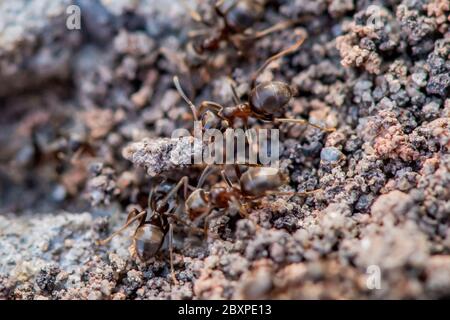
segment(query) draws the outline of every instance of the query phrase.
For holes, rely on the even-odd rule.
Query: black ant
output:
[[[130,211],[125,224],[106,239],[98,241],[99,246],[106,244],[137,220],[138,224],[133,234],[130,249],[131,256],[145,262],[156,255],[161,248],[167,234],[170,262],[170,269],[173,282],[177,283],[173,263],[173,239],[174,227],[176,223],[183,224],[193,231],[203,233],[208,236],[209,219],[222,215],[224,211],[234,206],[238,210],[242,217],[248,217],[246,206],[249,201],[253,201],[271,194],[284,195],[307,195],[315,193],[317,190],[306,192],[280,192],[276,190],[287,182],[288,177],[282,174],[279,169],[270,167],[251,167],[242,175],[239,168],[236,164],[235,168],[239,181],[239,186],[234,185],[223,169],[221,174],[228,187],[214,187],[207,191],[201,187],[207,177],[211,172],[212,166],[206,167],[199,179],[196,189],[188,184],[188,176],[183,177],[173,188],[170,184],[162,183],[151,189],[148,200],[148,210],[139,211],[135,208]],[[183,220],[179,216],[179,204],[176,195],[182,186],[184,191],[185,205],[185,211],[191,221],[195,222],[205,218],[203,230],[198,228]],[[194,190],[186,199],[188,189]],[[211,214],[214,209],[221,209],[215,214]]]
[[[217,16],[223,21],[218,27],[217,24],[206,21],[199,13],[189,8],[187,4],[183,1],[184,4],[194,21],[204,24],[208,28],[196,32],[192,32],[191,36],[196,37],[193,42],[189,42],[187,46],[188,60],[195,64],[195,61],[201,61],[206,59],[204,53],[217,51],[224,40],[229,43],[241,54],[243,53],[244,45],[248,45],[250,42],[255,41],[272,33],[283,30],[296,23],[293,21],[285,21],[278,23],[273,26],[263,30],[254,32],[247,31],[263,16],[265,7],[267,1],[263,0],[219,0],[214,5],[214,10]],[[210,35],[205,37],[205,34]]]
[[[286,195],[290,196],[297,195],[307,196],[321,190],[320,189],[306,192],[283,192],[276,190],[287,183],[289,179],[287,175],[283,174],[278,168],[257,166],[251,167],[242,174],[240,170],[239,165],[235,164],[234,167],[239,182],[238,186],[234,185],[225,170],[221,170],[221,175],[227,186],[216,186],[207,191],[201,187],[205,180],[212,170],[213,166],[207,166],[199,179],[197,187],[189,196],[185,203],[185,210],[190,220],[195,222],[205,218],[204,225],[204,234],[208,234],[209,221],[223,214],[224,211],[233,207],[237,210],[242,217],[248,217],[247,208],[248,203],[269,195]],[[215,214],[211,214],[214,209],[220,209]]]
[[[204,231],[189,225],[179,218],[179,214],[178,210],[180,207],[177,195],[180,188],[184,186],[184,193],[186,198],[188,183],[188,177],[184,177],[174,186],[165,182],[161,183],[151,188],[148,199],[148,206],[147,210],[140,211],[135,208],[130,211],[125,224],[106,239],[98,241],[98,245],[104,245],[110,241],[137,220],[138,224],[132,237],[132,243],[129,249],[131,256],[145,262],[156,255],[162,247],[166,234],[168,237],[168,244],[170,260],[171,275],[174,283],[177,283],[174,271],[173,262],[173,236],[175,223],[184,224],[194,231],[201,232]]]
[[[204,128],[218,128],[216,127],[225,121],[226,127],[233,126],[236,119],[242,119],[246,127],[248,118],[252,117],[264,121],[268,121],[274,123],[279,123],[288,122],[300,124],[306,124],[327,132],[335,131],[335,128],[325,128],[311,123],[303,119],[280,118],[284,113],[286,107],[291,99],[295,94],[296,90],[283,81],[276,81],[264,82],[256,85],[256,80],[259,75],[271,62],[295,51],[300,47],[306,38],[304,33],[300,40],[290,47],[267,59],[265,63],[255,72],[251,78],[251,89],[248,101],[243,103],[240,100],[233,85],[231,86],[233,95],[233,101],[235,105],[230,107],[225,107],[213,101],[203,101],[198,108],[192,103],[183,91],[177,76],[173,77],[174,84],[181,96],[191,108],[196,122],[200,117]]]

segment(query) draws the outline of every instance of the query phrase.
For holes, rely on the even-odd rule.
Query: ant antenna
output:
[[[198,121],[198,115],[197,110],[195,106],[192,102],[186,95],[183,90],[180,84],[178,76],[174,76],[173,79],[174,84],[176,88],[180,95],[190,107],[195,121]]]
[[[104,245],[111,241],[114,237],[118,235],[122,232],[131,224],[142,217],[145,213],[146,215],[146,211],[142,211],[137,215],[128,221],[127,221],[125,225],[120,228],[120,229],[116,231],[107,238],[102,240],[97,241],[97,244],[100,245]]]
[[[251,87],[253,88],[255,87],[256,79],[267,66],[274,61],[282,57],[295,51],[302,45],[305,40],[307,36],[305,32],[302,32],[302,38],[295,43],[295,44],[280,52],[267,59],[263,65],[252,75],[251,82]]]

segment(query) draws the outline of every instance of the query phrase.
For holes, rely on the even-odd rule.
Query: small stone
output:
[[[332,163],[338,162],[340,160],[345,157],[343,153],[338,149],[334,147],[326,147],[321,150],[320,157],[322,161]]]
[[[432,119],[438,117],[439,113],[440,106],[437,102],[433,101],[427,104],[422,107],[422,111],[426,119]]]
[[[420,72],[413,73],[411,76],[412,81],[417,85],[417,86],[422,87],[426,86],[427,82],[426,80],[427,76],[427,75],[424,71],[420,71]]]
[[[450,86],[450,75],[447,73],[444,73],[431,77],[427,85],[427,93],[432,94],[441,95],[439,96],[445,97],[448,95]]]

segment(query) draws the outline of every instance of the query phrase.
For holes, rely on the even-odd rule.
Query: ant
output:
[[[129,249],[132,257],[136,258],[142,262],[145,262],[156,255],[160,250],[164,242],[166,235],[168,236],[168,245],[169,251],[171,276],[174,283],[177,284],[173,264],[173,237],[175,222],[186,225],[194,231],[201,232],[204,231],[189,225],[179,218],[179,214],[178,210],[180,207],[176,196],[180,188],[184,186],[184,193],[186,198],[188,183],[188,177],[183,177],[174,187],[170,184],[164,182],[152,187],[149,193],[147,210],[140,211],[134,207],[128,214],[126,223],[118,230],[105,239],[98,241],[97,244],[101,245],[105,245],[136,221],[139,221],[132,237],[132,243]]]
[[[221,170],[221,175],[227,186],[212,187],[210,191],[207,191],[201,187],[207,176],[211,173],[213,166],[207,166],[199,179],[197,187],[189,196],[185,203],[185,210],[190,220],[195,223],[205,217],[204,224],[204,234],[208,235],[209,220],[221,216],[227,209],[234,208],[238,210],[241,217],[247,218],[248,214],[246,209],[248,202],[254,201],[268,195],[301,195],[306,196],[321,190],[320,189],[304,192],[287,192],[277,191],[277,189],[288,182],[289,177],[281,172],[278,168],[272,167],[249,167],[247,171],[242,174],[240,170],[239,165],[235,164],[234,167],[239,182],[238,186],[234,185],[225,170]],[[217,213],[211,214],[214,209],[218,209]]]
[[[222,22],[219,26],[207,21],[197,12],[189,8],[185,1],[183,0],[184,5],[194,21],[201,23],[207,27],[205,30],[191,32],[191,36],[195,38],[193,42],[189,42],[187,46],[188,60],[195,64],[194,61],[205,60],[204,54],[208,52],[214,52],[218,50],[222,41],[229,42],[237,50],[239,54],[242,54],[244,45],[257,40],[275,32],[283,30],[297,23],[293,21],[283,21],[263,30],[254,32],[247,31],[263,16],[265,7],[267,1],[263,0],[223,0],[217,1],[214,5],[214,10],[216,14]],[[206,34],[211,34],[210,36],[200,37]]]
[[[254,74],[251,79],[251,94],[248,102],[241,103],[232,85],[232,89],[235,106],[225,108],[219,104],[211,101],[203,101],[198,109],[187,97],[180,84],[178,77],[174,77],[174,84],[179,93],[191,108],[194,120],[198,121],[200,116],[202,121],[203,129],[216,128],[225,122],[225,127],[233,126],[235,119],[239,118],[243,120],[246,127],[248,118],[253,117],[264,121],[277,122],[290,122],[310,125],[328,132],[334,131],[334,128],[324,128],[302,119],[279,118],[294,94],[294,90],[286,83],[279,81],[272,81],[256,85],[256,80],[259,74],[273,61],[298,49],[307,37],[304,36],[292,46],[269,58]],[[228,187],[213,187],[208,193],[201,186],[210,172],[211,166],[207,166],[199,179],[197,189],[190,194],[185,203],[185,209],[190,219],[196,221],[205,217],[204,230],[206,235],[209,220],[216,216],[210,213],[215,209],[226,210],[233,206],[238,209],[242,217],[248,216],[244,203],[263,197],[269,194],[281,194],[290,195],[297,194],[308,195],[319,190],[301,193],[293,192],[286,193],[274,191],[287,182],[288,178],[282,174],[280,170],[275,168],[256,165],[250,167],[245,173],[241,174],[239,167],[236,163],[234,167],[239,181],[239,187],[234,186],[223,170],[221,171],[222,177]],[[223,214],[219,210],[218,215]]]
[[[136,221],[138,224],[133,234],[130,249],[131,256],[138,258],[141,262],[145,262],[156,255],[160,250],[167,234],[169,251],[171,276],[173,283],[177,284],[173,263],[173,237],[175,222],[185,225],[195,232],[203,233],[208,237],[208,228],[210,220],[221,215],[228,209],[233,207],[238,209],[242,217],[248,217],[246,206],[247,202],[256,200],[270,194],[285,195],[307,195],[315,193],[317,190],[306,192],[280,192],[276,190],[287,182],[288,178],[279,169],[270,167],[250,167],[245,173],[241,174],[239,166],[235,164],[235,168],[239,181],[239,186],[234,186],[224,169],[220,172],[228,187],[214,187],[207,191],[201,187],[212,170],[212,166],[207,166],[200,177],[196,189],[189,185],[187,176],[183,177],[174,187],[166,183],[162,183],[155,187],[151,188],[148,199],[148,209],[141,211],[135,208],[130,211],[125,224],[118,230],[105,239],[98,241],[98,245],[105,245]],[[183,220],[179,216],[179,207],[177,194],[182,186],[184,191],[185,205],[185,211],[192,223],[205,218],[203,229],[198,228]],[[194,190],[186,199],[188,188]],[[216,214],[211,214],[214,209],[219,209]]]
[[[233,126],[236,119],[242,119],[245,127],[247,127],[248,118],[252,117],[264,121],[275,123],[283,123],[288,122],[300,124],[307,124],[326,132],[334,132],[335,128],[325,128],[311,123],[303,119],[281,118],[289,102],[296,92],[296,90],[286,83],[281,81],[272,81],[256,84],[257,78],[269,64],[278,59],[297,50],[303,43],[306,38],[305,32],[299,41],[290,47],[267,59],[263,65],[251,76],[251,91],[247,102],[241,102],[233,85],[231,86],[233,97],[234,106],[229,107],[225,107],[213,101],[202,101],[198,109],[186,95],[181,86],[177,75],[173,79],[174,85],[181,96],[190,107],[195,121],[201,120],[204,128],[214,128],[225,122],[227,127]]]

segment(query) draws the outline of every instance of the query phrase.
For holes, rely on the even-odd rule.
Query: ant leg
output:
[[[261,164],[259,164],[257,163],[255,164],[249,163],[244,164],[249,167],[262,167],[265,165]]]
[[[211,215],[211,212],[214,210],[212,209],[214,208],[210,207],[207,212],[206,212],[195,219],[194,224],[201,220],[203,218],[205,218],[203,229],[201,229],[206,239],[208,236],[208,232],[209,220],[215,217],[217,217],[221,215],[222,214],[221,212],[217,212]]]
[[[194,219],[194,221],[192,222],[194,225],[198,225],[198,222],[202,219],[206,217],[212,212],[214,208],[213,207],[209,207],[207,211]]]
[[[240,199],[236,198],[232,198],[232,200],[231,201],[235,203],[239,209],[239,213],[242,218],[249,218],[249,215],[247,209],[247,205],[243,203]],[[241,191],[240,186],[238,186],[234,187],[231,181],[227,175],[226,174],[225,170],[222,170],[221,173],[222,176],[225,181],[230,188],[235,188],[240,191]],[[240,181],[241,173],[241,172],[238,164],[234,164],[234,168],[237,176]]]
[[[222,118],[220,115],[221,111],[225,108],[223,106],[215,102],[211,101],[203,101],[200,105],[198,110],[198,114],[203,114],[204,112],[209,110],[218,116]]]
[[[210,165],[212,164],[208,165],[207,165],[203,171],[199,179],[197,184],[197,188],[201,188],[204,183],[206,179],[212,172],[214,168],[214,165]]]
[[[173,262],[173,224],[171,221],[169,224],[168,236],[169,242],[169,249],[170,265],[172,280],[176,286],[178,283],[175,274]]]
[[[239,211],[240,215],[244,218],[249,218],[249,213],[248,213],[246,204],[244,204],[240,201],[239,200],[240,205],[240,209]]]
[[[126,222],[127,223],[131,220],[133,219],[138,215],[144,211],[140,212],[135,208],[133,208],[129,213],[127,217]]]
[[[193,114],[194,120],[194,121],[198,121],[198,112],[196,107],[192,102],[186,95],[183,90],[179,81],[179,80],[178,76],[174,76],[173,79],[174,84],[176,88],[180,95],[190,107]]]
[[[199,233],[204,234],[204,229],[193,226],[187,222],[178,217],[174,215],[171,215],[171,219],[172,218],[177,222],[184,225],[193,231]]]
[[[232,42],[235,47],[239,49],[245,41],[254,41],[260,39],[269,35],[273,33],[281,31],[286,29],[300,22],[299,20],[291,20],[279,22],[272,26],[268,28],[250,33],[245,34],[238,34],[231,37]]]
[[[243,203],[242,202],[242,201],[236,198],[234,200],[238,206],[239,210],[239,213],[242,218],[249,218],[249,214],[247,210],[247,205]]]
[[[274,122],[287,123],[306,124],[321,130],[327,132],[333,132],[337,129],[333,128],[321,127],[321,126],[311,123],[306,120],[302,119],[283,118],[276,118],[275,117]]]
[[[163,207],[167,203],[169,199],[175,195],[182,186],[183,186],[184,189],[183,190],[185,198],[187,194],[188,184],[188,177],[186,176],[184,176],[170,192],[164,197],[159,205],[161,207]]]
[[[138,214],[136,214],[137,210],[132,210],[134,211],[130,212],[127,218],[127,221],[124,226],[123,226],[118,230],[105,239],[97,241],[98,246],[99,245],[104,245],[111,241],[114,237],[118,235],[122,232],[135,221],[144,217],[147,212],[143,211]],[[133,219],[130,217],[134,215]]]
[[[71,157],[70,160],[70,162],[72,165],[76,165],[80,163],[81,161],[81,157],[84,151],[85,151],[85,147],[83,146],[81,146],[81,147],[77,149]]]
[[[295,196],[293,195],[306,196],[311,195],[316,193],[322,191],[322,189],[314,189],[316,190],[302,192],[298,192],[292,191],[294,192],[273,191],[267,191],[265,194],[265,196],[270,195],[277,195],[284,196],[282,195],[289,196]]]
[[[237,177],[238,179],[239,181],[242,175],[242,173],[238,164],[235,163],[233,166]]]
[[[233,188],[233,184],[231,180],[226,173],[225,170],[221,170],[221,175],[224,180],[230,188]]]
[[[155,188],[155,186],[152,186],[150,189],[148,197],[147,206],[147,210],[150,211],[152,210],[150,210],[152,207],[152,201]],[[153,210],[150,214],[149,218],[151,218],[153,215]]]
[[[189,38],[196,38],[202,36],[206,36],[210,34],[210,30],[208,29],[204,29],[200,30],[192,30],[187,33]]]
[[[193,226],[187,222],[175,215],[171,215],[170,217],[174,219],[177,222],[182,224],[186,226],[190,229],[195,232],[204,234],[206,238],[208,235],[208,233],[204,226],[204,229]],[[203,217],[207,217],[205,219],[205,224],[207,220],[206,220],[212,211],[214,209],[210,208],[207,212],[198,217],[197,217],[193,223],[197,223],[196,222],[201,220]],[[218,238],[217,236],[213,236],[214,238]]]
[[[274,61],[282,57],[295,51],[302,45],[306,38],[307,37],[306,32],[302,32],[302,36],[300,40],[298,40],[295,44],[280,52],[267,59],[263,65],[258,69],[256,71],[252,76],[251,79],[251,88],[254,88],[256,83],[256,79],[267,66]]]
[[[290,26],[294,25],[299,22],[298,21],[292,20],[288,21],[285,21],[279,22],[268,28],[263,30],[257,31],[252,34],[244,35],[245,38],[250,39],[256,39],[254,40],[260,39],[272,33],[280,31],[290,27]]]

